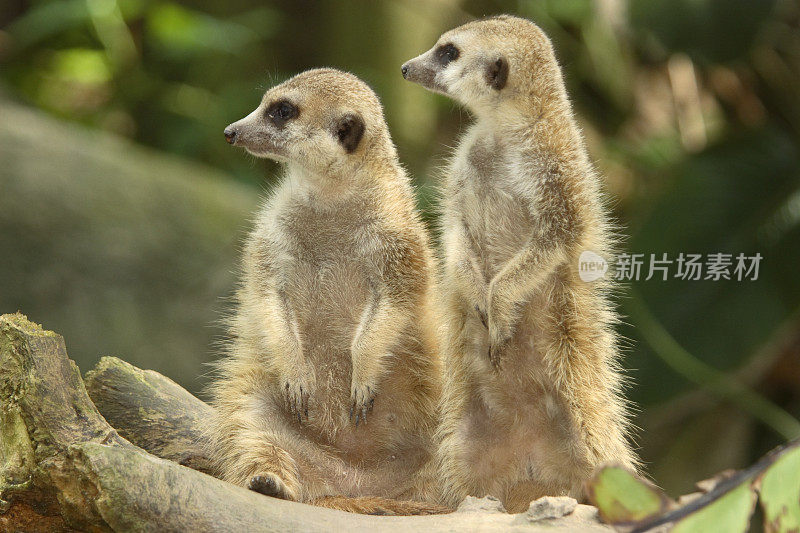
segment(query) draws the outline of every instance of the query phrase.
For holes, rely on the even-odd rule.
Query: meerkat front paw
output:
[[[498,328],[496,324],[490,323],[488,328],[489,330],[489,339],[488,358],[493,368],[498,369],[501,367],[501,363],[502,357],[507,347],[512,335],[510,328]]]
[[[356,428],[362,421],[365,425],[367,421],[367,413],[373,410],[376,392],[374,386],[362,383],[358,383],[354,381],[351,386],[351,395],[350,420],[355,422]]]
[[[271,472],[262,472],[252,477],[247,485],[249,489],[271,497],[288,500],[296,500],[297,496],[278,475]]]
[[[500,312],[503,308],[497,298],[493,298],[487,317],[487,325],[489,341],[488,356],[491,365],[496,369],[500,368],[502,356],[513,334],[513,330],[512,323],[507,313]]]
[[[484,327],[488,329],[488,319],[487,314],[485,308],[483,308],[479,305],[477,303],[474,307],[479,319]]]
[[[298,422],[302,422],[304,417],[307,421],[309,417],[309,404],[315,390],[315,380],[313,374],[310,370],[301,368],[299,364],[290,375],[284,377],[281,381],[281,387],[284,397],[285,407],[289,412],[297,417]]]

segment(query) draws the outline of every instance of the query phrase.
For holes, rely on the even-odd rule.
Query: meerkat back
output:
[[[437,453],[445,503],[453,504],[467,495],[496,495],[511,512],[523,511],[531,500],[546,495],[582,495],[582,485],[602,461],[615,461],[635,468],[637,461],[627,440],[629,430],[627,404],[622,395],[614,312],[608,296],[608,281],[583,282],[578,275],[578,258],[585,249],[605,256],[611,250],[612,232],[601,195],[599,179],[589,161],[580,131],[575,123],[552,46],[542,31],[528,20],[503,16],[469,23],[443,34],[433,48],[402,66],[403,77],[459,101],[474,113],[476,120],[461,140],[446,174],[442,217],[444,266],[441,287],[447,334],[443,344],[446,378]]]
[[[229,355],[218,364],[218,377],[211,390],[216,415],[208,432],[218,470],[224,479],[273,496],[351,510],[365,509],[346,498],[362,498],[378,512],[431,512],[432,505],[388,502],[379,498],[420,498],[423,484],[419,474],[432,458],[435,407],[440,391],[441,370],[435,336],[436,319],[432,308],[433,256],[425,229],[417,213],[409,180],[400,166],[377,97],[367,85],[353,75],[330,69],[307,71],[267,91],[256,111],[225,129],[227,141],[261,157],[269,157],[286,164],[286,176],[261,209],[244,248],[241,286],[232,320]]]

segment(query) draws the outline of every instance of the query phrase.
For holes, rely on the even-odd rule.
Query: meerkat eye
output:
[[[285,100],[281,100],[270,105],[266,113],[270,120],[277,126],[281,126],[288,121],[294,118],[298,115],[298,109],[290,102]]]
[[[444,66],[455,60],[459,57],[460,53],[459,49],[451,43],[441,46],[436,50],[435,55],[438,61]]]

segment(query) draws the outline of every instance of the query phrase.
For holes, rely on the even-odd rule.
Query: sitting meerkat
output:
[[[458,145],[445,176],[442,217],[444,274],[441,285],[447,336],[443,344],[445,367],[438,455],[445,504],[453,505],[467,495],[500,497],[509,513],[526,509],[530,501],[544,495],[570,495],[581,499],[584,483],[601,462],[614,461],[635,468],[638,462],[627,440],[629,428],[627,403],[621,394],[618,342],[613,327],[617,317],[608,297],[609,281],[583,282],[578,275],[579,256],[585,249],[609,257],[613,231],[601,198],[600,179],[590,163],[582,136],[575,122],[552,46],[543,32],[530,21],[508,15],[469,23],[443,34],[433,48],[402,66],[403,77],[459,101],[477,117]]]
[[[355,511],[397,514],[439,512],[437,506],[380,499],[420,499],[427,489],[421,474],[432,456],[441,371],[435,335],[437,321],[432,300],[435,277],[434,259],[427,232],[416,210],[412,187],[398,160],[377,96],[366,84],[352,74],[330,69],[306,71],[267,91],[255,111],[224,129],[227,141],[255,155],[285,163],[285,177],[261,207],[243,250],[242,279],[230,325],[229,355],[217,364],[218,377],[210,388],[215,415],[209,429],[213,458],[223,479],[275,497]],[[362,501],[366,508],[347,498],[377,496]]]

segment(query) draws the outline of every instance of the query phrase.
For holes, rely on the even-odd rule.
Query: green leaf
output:
[[[796,446],[784,454],[762,475],[760,482],[760,500],[764,515],[764,530],[768,532],[787,532],[800,530],[800,446]]]
[[[100,50],[82,49],[74,48],[59,51],[53,55],[52,72],[61,79],[76,82],[87,85],[96,85],[110,81],[112,74],[108,63],[106,54]]]
[[[797,532],[800,527],[800,439],[777,449],[749,468],[720,481],[708,492],[695,498],[678,508],[657,488],[620,467],[606,467],[599,472],[587,487],[588,498],[599,510],[600,516],[605,522],[634,531],[646,531],[666,525],[670,531],[680,533],[709,532],[734,533],[747,531],[754,508],[759,487],[765,516],[765,532]]]
[[[590,500],[599,510],[600,516],[606,523],[617,524],[623,524],[643,521],[662,514],[673,507],[674,503],[658,488],[621,467],[615,466],[611,466],[602,468],[588,484],[588,496]]]
[[[16,41],[16,46],[22,49],[39,43],[44,40],[60,33],[85,26],[89,21],[89,15],[85,0],[66,0],[60,1],[37,3],[9,25],[7,29]]]
[[[756,496],[749,481],[745,481],[739,486],[712,503],[701,508],[677,522],[671,530],[674,533],[711,533],[715,532],[733,533],[746,531],[749,525],[749,521],[755,505]]]

